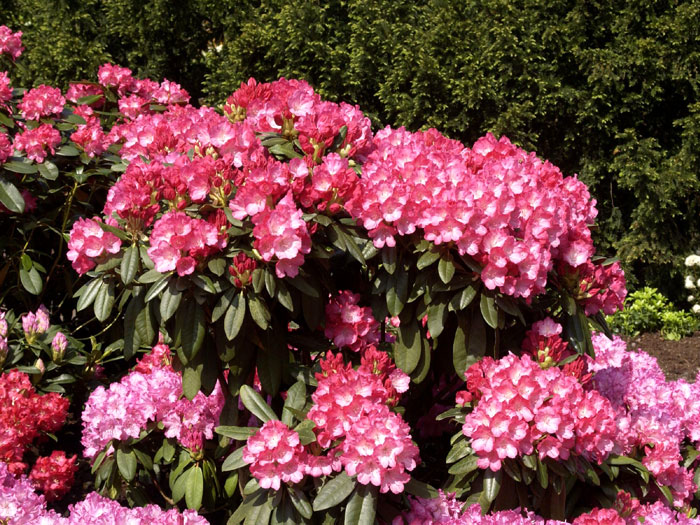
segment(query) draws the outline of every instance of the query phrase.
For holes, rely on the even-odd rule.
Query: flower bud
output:
[[[0,366],[1,368],[4,364],[6,360],[8,354],[8,350],[7,339],[4,337],[0,337]]]
[[[67,345],[67,338],[63,333],[59,331],[54,337],[51,344],[52,350],[52,358],[53,362],[58,363],[64,359],[65,353]]]

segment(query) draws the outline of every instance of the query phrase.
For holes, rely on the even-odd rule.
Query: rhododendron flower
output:
[[[95,267],[98,260],[104,258],[109,254],[117,254],[121,247],[121,240],[115,235],[102,229],[99,218],[87,219],[82,218],[77,220],[71,229],[67,257],[72,263],[73,268],[81,275]]]
[[[13,98],[13,90],[11,84],[10,78],[8,76],[7,72],[0,71],[0,107],[7,109],[10,107],[6,104]]]
[[[234,285],[239,288],[243,288],[252,282],[252,274],[257,266],[257,262],[253,259],[247,256],[245,253],[241,252],[234,257],[232,261],[233,263],[228,269],[229,273],[234,279]]]
[[[60,499],[69,491],[73,483],[74,477],[78,467],[76,463],[77,455],[66,457],[65,452],[54,450],[50,456],[38,458],[31,471],[29,478],[37,489],[44,493],[47,501],[52,501]]]
[[[155,269],[162,273],[174,270],[181,276],[193,273],[197,262],[222,249],[226,246],[226,238],[220,235],[216,227],[204,220],[189,217],[186,213],[173,211],[165,214],[154,225],[150,238],[150,246],[147,251],[155,265]]]
[[[66,93],[65,98],[73,103],[78,104],[81,99],[97,95],[103,95],[103,89],[99,86],[94,84],[78,83],[71,83]],[[98,107],[103,104],[104,98],[102,97],[88,105],[92,107]]]
[[[5,54],[9,55],[14,62],[22,53],[24,49],[22,45],[21,38],[23,33],[20,31],[13,33],[11,29],[4,25],[0,25],[0,55]]]
[[[282,278],[286,276],[295,277],[304,261],[304,254],[311,252],[311,240],[306,223],[302,217],[302,211],[295,206],[292,195],[288,193],[272,210],[266,208],[253,217],[253,235],[255,239],[254,246],[265,261],[277,260],[275,268],[277,277]]]
[[[51,342],[52,354],[52,360],[55,362],[60,362],[64,357],[68,342],[66,336],[62,332],[58,331],[55,335]]]
[[[378,343],[381,337],[380,324],[373,318],[371,307],[361,307],[357,305],[361,296],[346,290],[341,291],[326,304],[325,311],[325,335],[339,348],[347,347],[356,352],[369,345]]]
[[[14,138],[14,148],[25,153],[28,159],[33,160],[39,163],[43,162],[47,155],[47,149],[51,154],[55,154],[55,149],[61,142],[60,132],[48,124],[43,124],[38,127],[33,129],[27,129],[23,132],[16,134]]]
[[[107,149],[105,135],[102,129],[99,119],[95,117],[87,117],[85,125],[79,125],[77,130],[71,134],[71,140],[79,147],[83,149],[88,156],[92,158],[103,153]]]
[[[51,87],[46,85],[41,85],[36,88],[27,91],[18,105],[23,117],[28,120],[38,120],[43,117],[58,115],[63,111],[66,101],[62,94],[60,89]]]
[[[45,333],[50,327],[49,313],[46,307],[42,303],[36,312],[28,312],[22,316],[22,325],[26,341],[31,344],[35,340],[37,335]]]
[[[7,134],[0,132],[0,164],[4,163],[13,153],[13,147],[11,142]]]
[[[110,64],[103,64],[98,70],[98,79],[100,84],[105,87],[110,87],[117,88],[118,93],[122,95],[129,89],[132,87],[135,79],[132,76],[132,72],[130,69]]]
[[[250,472],[258,481],[262,488],[279,490],[281,482],[286,483],[298,483],[304,478],[306,453],[300,443],[299,436],[296,431],[292,430],[280,421],[272,420],[267,422],[252,436],[248,440],[243,451],[243,460],[250,464]]]

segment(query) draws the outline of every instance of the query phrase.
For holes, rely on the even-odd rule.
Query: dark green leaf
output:
[[[95,316],[101,322],[106,320],[110,316],[113,306],[115,298],[115,287],[114,283],[110,281],[109,283],[103,283],[95,297],[93,308]]]
[[[240,292],[235,296],[226,312],[224,320],[224,328],[225,334],[228,340],[233,340],[238,334],[245,318],[246,306],[246,299],[242,292]]]
[[[452,279],[455,273],[456,269],[454,263],[450,260],[444,257],[439,260],[438,266],[438,274],[441,280],[444,284],[448,284]]]
[[[206,322],[204,312],[200,306],[194,300],[188,300],[185,304],[178,312],[178,323],[180,328],[179,332],[182,351],[185,357],[188,361],[194,359],[201,347],[204,340],[206,329]]]
[[[32,267],[28,272],[24,268],[20,268],[20,280],[25,290],[30,293],[34,295],[39,295],[43,288],[43,281],[39,273],[36,268]]]
[[[257,392],[247,385],[242,385],[240,391],[240,395],[241,401],[246,408],[264,423],[271,420],[278,420],[278,418],[272,409]]]
[[[55,164],[47,160],[42,163],[38,165],[38,169],[43,178],[50,180],[56,180],[59,174],[59,170]]]
[[[219,426],[215,428],[215,432],[220,435],[239,441],[247,441],[248,438],[256,433],[258,429],[253,427],[225,426]]]
[[[429,251],[423,253],[419,258],[417,262],[417,269],[421,270],[431,265],[440,258],[440,252],[435,252]]]
[[[287,391],[287,397],[284,404],[281,421],[288,426],[292,426],[294,415],[289,409],[302,410],[306,404],[306,386],[304,382],[300,380],[293,384]]]
[[[116,459],[119,470],[122,476],[125,480],[130,481],[134,479],[136,473],[137,463],[137,459],[135,453],[130,449],[126,449],[123,447],[118,447],[116,454]]]
[[[30,162],[10,161],[2,164],[2,168],[8,171],[16,173],[25,174],[32,174],[37,173],[38,169],[36,165]],[[1,182],[0,186],[2,186]]]
[[[478,468],[477,464],[478,458],[474,455],[469,455],[456,463],[449,468],[448,472],[453,475],[460,474],[464,474],[472,472]]]
[[[358,484],[352,496],[347,504],[344,517],[344,525],[374,525],[376,512],[378,488],[373,485],[362,485]]]
[[[91,305],[101,288],[102,284],[101,278],[95,278],[84,286],[78,291],[80,294],[76,307],[77,311],[81,311]]]
[[[248,301],[248,307],[252,317],[255,322],[261,329],[266,330],[268,329],[270,318],[270,313],[266,304],[258,295],[251,295]]]
[[[222,466],[222,471],[225,472],[235,470],[243,467],[249,464],[243,460],[242,457],[244,448],[242,447],[237,449],[228,456],[224,462]]]
[[[397,366],[403,370],[406,374],[409,374],[415,369],[419,362],[423,348],[426,342],[421,333],[418,323],[414,320],[407,322],[402,322],[399,329],[399,336],[394,345],[394,358]]]
[[[188,472],[187,485],[185,495],[186,506],[191,509],[197,510],[201,507],[203,492],[203,476],[202,471],[199,465],[194,465]]]
[[[145,296],[144,301],[147,303],[156,297],[165,289],[169,282],[170,278],[172,274],[170,273],[163,274],[149,289]]]
[[[0,203],[12,212],[20,214],[24,212],[25,206],[25,201],[21,194],[14,185],[1,176],[0,177]]]
[[[321,488],[313,503],[313,510],[318,512],[338,505],[344,501],[352,492],[356,485],[355,481],[351,478],[343,471],[336,476],[325,483]]]
[[[292,503],[301,516],[307,519],[311,519],[313,514],[313,510],[311,505],[303,492],[294,486],[289,487],[287,492]]]
[[[138,248],[136,245],[132,245],[125,250],[121,261],[120,273],[122,282],[126,285],[130,284],[133,280],[138,270],[140,257]]]
[[[494,297],[482,293],[481,297],[480,304],[481,313],[483,318],[490,327],[496,329],[498,328],[498,312],[496,307]]]
[[[178,290],[173,281],[171,281],[167,287],[163,291],[160,301],[160,309],[161,319],[163,323],[170,319],[176,312],[180,304],[182,296],[182,293]]]

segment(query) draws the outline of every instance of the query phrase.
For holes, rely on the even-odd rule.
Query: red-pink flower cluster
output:
[[[21,461],[25,451],[42,432],[54,432],[60,429],[66,419],[69,401],[56,393],[41,395],[37,394],[26,374],[13,370],[0,376],[0,445],[0,462],[6,462],[11,473],[23,472],[27,465]]]
[[[0,164],[4,163],[13,153],[13,147],[11,142],[7,134],[0,132]]]
[[[337,458],[348,474],[357,477],[358,482],[378,486],[382,492],[400,493],[410,478],[407,472],[414,469],[418,458],[418,450],[411,440],[410,429],[400,416],[388,409],[398,401],[399,394],[408,389],[408,376],[394,366],[386,354],[369,345],[363,352],[362,365],[356,370],[343,362],[342,355],[329,352],[321,363],[322,373],[316,374],[318,385],[312,397],[314,404],[306,416],[316,424],[317,441],[324,449],[336,445],[329,453],[330,457]]]
[[[74,223],[69,237],[67,257],[72,263],[73,268],[81,275],[95,267],[97,263],[111,255],[119,252],[121,245],[121,240],[113,233],[105,231],[100,225],[100,218],[88,219],[81,218]]]
[[[692,472],[683,467],[680,445],[686,439],[697,444],[700,438],[700,375],[692,385],[682,380],[668,382],[656,359],[643,352],[628,352],[624,341],[616,336],[611,340],[601,334],[594,334],[592,338],[597,357],[589,365],[590,371],[594,372],[593,385],[600,393],[608,398],[618,413],[618,420],[625,424],[616,440],[628,449],[636,448],[639,453],[643,453],[642,462],[654,475],[658,482],[671,488],[676,505],[682,505],[696,490]]]
[[[198,261],[222,250],[226,245],[226,237],[221,235],[216,226],[202,219],[193,218],[182,212],[170,211],[155,222],[150,238],[150,245],[148,253],[155,265],[155,269],[162,273],[177,270],[178,275],[183,276],[193,273]]]
[[[0,55],[6,54],[10,56],[14,62],[22,53],[24,49],[22,45],[21,38],[23,33],[20,31],[14,33],[6,26],[0,24]]]
[[[98,71],[98,81],[103,87],[115,89],[122,98],[119,102],[120,111],[124,106],[130,114],[124,113],[127,117],[138,116],[142,111],[132,112],[134,108],[142,109],[150,103],[155,103],[167,105],[174,104],[183,104],[189,102],[189,94],[176,83],[165,80],[159,84],[149,79],[138,79],[134,77],[130,69],[110,64],[103,64]],[[140,100],[140,104],[135,104],[133,100],[134,96]]]
[[[79,104],[79,102],[82,98],[98,95],[103,95],[103,91],[101,87],[95,84],[77,83],[71,83],[66,93],[65,98],[75,104]],[[104,101],[104,97],[88,105],[94,107],[101,105]]]
[[[41,163],[44,161],[49,152],[55,155],[55,148],[61,143],[61,137],[58,130],[48,124],[42,124],[38,127],[33,129],[27,129],[23,132],[15,134],[13,147],[19,151],[23,151],[28,159]]]
[[[367,229],[376,247],[395,246],[395,235],[408,235],[421,228],[424,238],[437,244],[455,243],[460,254],[472,255],[483,267],[481,277],[487,287],[518,297],[528,297],[543,291],[554,260],[561,259],[581,264],[593,254],[589,227],[597,213],[585,185],[575,178],[563,178],[558,168],[516,147],[505,138],[498,141],[491,135],[481,138],[470,150],[432,130],[414,133],[386,128],[375,136],[375,149],[363,166],[360,191],[347,204],[349,211]]]
[[[10,79],[7,73],[0,71],[0,108],[10,109],[7,103],[13,98],[13,91]]]
[[[165,436],[177,439],[183,446],[192,450],[200,450],[205,439],[211,439],[225,401],[219,383],[208,397],[199,391],[192,401],[182,397],[182,376],[172,369],[169,348],[159,344],[138,364],[136,369],[127,375],[119,382],[112,383],[108,390],[101,386],[93,391],[82,414],[84,456],[91,458],[104,449],[111,440],[123,441],[129,438],[136,438],[153,420],[164,424]]]
[[[272,420],[267,422],[259,429],[257,433],[249,438],[243,450],[243,460],[250,464],[250,472],[258,481],[262,488],[279,490],[281,482],[286,483],[297,483],[302,480],[306,472],[307,453],[300,442],[299,435],[280,421]]]
[[[610,315],[623,308],[624,300],[627,294],[626,283],[624,272],[618,262],[607,265],[597,265],[587,261],[575,268],[562,261],[557,268],[559,273],[576,300],[584,305],[586,315],[594,315],[602,310],[606,315]]]
[[[38,120],[42,117],[55,116],[61,113],[66,103],[66,99],[63,96],[60,89],[51,87],[46,85],[41,85],[36,88],[30,90],[26,92],[18,106],[23,117],[28,120]]]
[[[35,487],[45,495],[47,501],[54,501],[60,499],[69,491],[73,484],[75,474],[78,468],[76,462],[77,454],[67,458],[65,452],[53,450],[50,456],[38,458],[31,470],[29,477]]]
[[[102,154],[108,146],[99,118],[95,116],[91,107],[86,105],[82,105],[75,108],[74,114],[78,115],[85,120],[85,124],[80,124],[70,137],[74,144],[83,150],[91,158]]]
[[[495,471],[500,470],[502,460],[537,453],[540,457],[567,460],[572,452],[600,463],[611,453],[623,452],[615,442],[618,432],[615,413],[609,401],[595,391],[586,391],[575,378],[554,367],[544,370],[526,354],[519,358],[511,354],[497,361],[487,358],[471,366],[467,373],[469,390],[478,400],[472,412],[467,415],[462,432],[471,439],[471,446],[478,456],[478,467]]]
[[[360,295],[346,290],[341,291],[326,304],[325,311],[325,335],[339,348],[347,347],[356,352],[366,347],[380,342],[381,335],[379,323],[373,317],[371,308],[358,306]]]

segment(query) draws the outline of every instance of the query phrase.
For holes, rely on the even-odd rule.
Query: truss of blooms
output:
[[[12,60],[16,60],[22,53],[24,49],[21,42],[22,32],[20,31],[14,33],[6,26],[0,24],[0,55],[6,54],[9,55]]]
[[[339,292],[337,296],[332,297],[325,307],[325,335],[339,348],[347,347],[356,352],[369,345],[380,343],[381,336],[379,323],[373,317],[371,308],[358,306],[360,295],[346,290]]]
[[[683,380],[667,382],[664,375],[655,358],[643,352],[628,352],[624,341],[616,336],[611,340],[601,334],[594,334],[593,342],[597,357],[589,365],[589,370],[594,373],[593,383],[596,389],[610,401],[618,414],[618,419],[625,422],[625,432],[618,438],[618,442],[625,442],[643,454],[642,462],[654,475],[659,483],[670,488],[674,497],[674,503],[679,506],[692,497],[696,490],[692,471],[684,468],[680,446],[686,439],[695,444],[700,443],[700,382],[690,384]]]
[[[10,472],[15,473],[23,472],[27,466],[23,461],[23,456],[27,448],[44,432],[54,432],[61,428],[67,416],[69,401],[56,393],[51,393],[40,395],[35,391],[27,374],[14,370],[0,375],[0,434],[0,464],[7,463]]]
[[[172,369],[170,351],[166,345],[159,344],[137,365],[136,369],[128,374],[119,382],[112,383],[108,389],[100,386],[91,393],[82,415],[84,456],[92,458],[106,447],[111,440],[123,441],[129,438],[137,438],[150,422],[163,422],[166,437],[175,438],[183,446],[193,451],[201,450],[205,439],[212,439],[224,402],[223,394],[218,384],[208,397],[200,391],[192,401],[182,397],[182,377]]]
[[[612,453],[620,454],[624,451],[615,440],[618,436],[615,413],[610,402],[595,391],[585,391],[579,380],[556,367],[543,369],[526,354],[520,357],[511,354],[499,360],[485,358],[466,370],[467,388],[476,401],[473,411],[466,416],[462,431],[471,441],[471,445],[478,457],[478,466],[483,469],[500,470],[503,459],[537,453],[541,459],[546,457],[567,460],[572,452],[599,463]]]
[[[410,478],[408,472],[415,468],[418,457],[418,450],[411,440],[410,429],[400,416],[388,409],[398,401],[398,395],[408,389],[409,378],[392,363],[386,354],[370,346],[364,350],[360,367],[356,370],[349,364],[344,363],[342,355],[329,352],[321,362],[322,373],[317,374],[318,386],[312,397],[314,404],[306,416],[316,424],[317,441],[326,454],[316,455],[302,446],[298,434],[279,421],[268,421],[245,445],[243,456],[261,487],[279,489],[281,483],[299,483],[306,474],[313,477],[326,476],[343,469],[361,484],[380,487],[380,492],[401,493]]]
[[[208,525],[208,521],[192,510],[187,510],[181,513],[176,509],[165,511],[154,505],[129,509],[112,500],[93,492],[89,493],[84,500],[69,506],[70,516],[66,518],[47,508],[44,496],[35,493],[29,480],[22,475],[16,477],[11,474],[4,463],[0,460],[0,521],[13,525],[110,525],[116,523],[149,523],[155,525]]]

